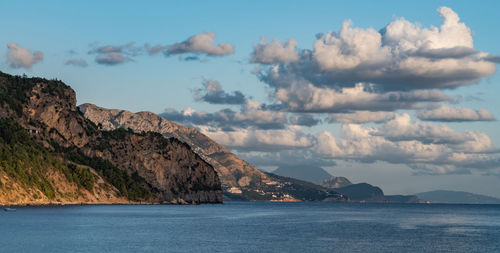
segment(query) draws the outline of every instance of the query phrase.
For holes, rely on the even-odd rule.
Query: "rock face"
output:
[[[294,198],[280,192],[279,187],[282,183],[270,177],[239,158],[224,147],[209,138],[195,129],[186,127],[167,120],[156,114],[149,112],[145,112],[133,113],[125,110],[107,109],[91,104],[84,104],[79,106],[80,111],[90,120],[104,130],[111,130],[120,128],[131,129],[135,132],[151,131],[159,133],[167,137],[174,137],[186,143],[201,157],[215,168],[221,180],[222,186],[228,198],[243,200],[281,200]]]
[[[327,197],[332,201],[345,201],[334,192],[313,184],[293,179],[262,172],[239,158],[224,147],[209,138],[195,129],[179,125],[151,112],[143,112],[133,113],[125,110],[107,109],[91,104],[83,104],[78,107],[86,118],[95,123],[100,129],[109,130],[122,128],[131,130],[137,133],[148,131],[156,132],[168,137],[174,137],[189,145],[196,153],[215,168],[220,178],[225,198],[235,200],[268,201],[321,201]]]
[[[174,137],[187,144],[200,156],[214,167],[217,171],[222,182],[223,187],[227,189],[234,187],[239,188],[243,188],[269,181],[265,174],[237,157],[224,147],[212,140],[195,129],[186,127],[167,120],[151,112],[146,112],[132,113],[126,110],[108,109],[91,104],[83,104],[78,107],[84,116],[93,122],[104,130],[112,130],[120,128],[128,129],[129,128],[136,132],[150,131],[159,133],[167,137]]]
[[[221,201],[220,181],[214,169],[193,152],[188,145],[174,138],[167,139],[159,134],[149,132],[142,134],[126,134],[122,137],[117,139],[105,136],[92,145],[85,145],[82,149],[84,155],[101,157],[117,165],[128,172],[129,174],[136,173],[142,178],[156,191],[160,202],[173,202],[202,203],[207,202],[212,203],[216,203]]]
[[[100,129],[91,121],[85,118],[76,106],[76,97],[74,91],[68,86],[59,81],[36,78],[15,77],[0,72],[0,117],[13,119],[24,128],[29,131],[35,141],[65,162],[80,162],[90,160],[89,164],[104,164],[102,168],[93,168],[108,176],[105,180],[109,180],[116,185],[121,184],[125,189],[118,189],[123,195],[128,185],[141,183],[152,195],[147,199],[139,200],[153,203],[222,203],[222,192],[219,178],[213,167],[191,150],[190,146],[174,138],[166,138],[158,134],[145,132],[137,133],[130,131],[104,131]],[[118,170],[126,171],[128,175],[122,175],[118,172],[112,173],[104,168],[111,168],[115,166]],[[108,161],[113,165],[105,165],[103,161]],[[103,194],[112,195],[112,191]],[[31,201],[28,196],[26,201]],[[70,197],[65,200],[70,202]]]
[[[333,176],[329,178],[324,180],[320,185],[326,188],[333,189],[340,188],[351,185],[352,184],[347,178],[343,177],[337,177]]]

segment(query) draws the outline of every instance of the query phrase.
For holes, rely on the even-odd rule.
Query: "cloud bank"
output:
[[[417,117],[422,120],[431,121],[454,122],[477,121],[493,121],[496,119],[489,110],[484,109],[476,110],[468,108],[450,107],[445,105],[441,105],[440,107],[433,109],[429,110],[425,110],[418,112]]]

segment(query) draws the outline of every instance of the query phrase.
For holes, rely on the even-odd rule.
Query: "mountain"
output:
[[[222,193],[220,180],[214,168],[193,151],[190,146],[174,138],[167,138],[155,132],[142,132],[138,133],[122,129],[107,131],[100,129],[77,109],[75,92],[61,81],[13,76],[0,72],[0,123],[2,127],[0,133],[0,204],[92,203],[125,203],[132,202],[159,203],[222,203]]]
[[[385,202],[384,192],[379,188],[366,183],[360,183],[358,184],[353,184],[340,188],[336,188],[335,191],[344,195],[348,196],[351,201],[360,202],[360,201],[365,202]]]
[[[350,201],[359,202],[374,202],[397,203],[424,203],[424,201],[414,195],[384,195],[382,189],[371,185],[366,183],[352,184],[347,178],[343,177],[337,177],[333,176],[321,182],[321,186],[326,187],[324,188],[332,189],[348,197]]]
[[[257,169],[239,158],[224,147],[193,128],[190,128],[167,120],[159,115],[149,112],[143,112],[133,113],[125,110],[111,109],[104,108],[91,104],[83,104],[78,107],[85,117],[97,125],[101,130],[129,129],[137,133],[148,131],[156,132],[167,137],[173,137],[189,145],[193,150],[197,154],[214,167],[220,178],[224,195],[227,199],[240,200],[259,200],[282,201],[300,201],[308,199],[301,198],[297,191],[291,191],[285,190],[286,186],[293,185],[295,181],[282,177],[278,177],[267,174]],[[295,187],[303,189],[311,186],[302,185]],[[316,200],[322,197],[317,195]]]
[[[281,176],[271,173],[265,173],[270,177],[280,182],[279,189],[280,187],[280,192],[284,192],[286,195],[291,196],[298,199],[308,201],[323,201],[344,202],[349,201],[347,197],[343,196],[336,191],[327,189],[319,185],[313,184],[313,183],[297,179]],[[273,190],[272,188],[267,190]]]
[[[424,200],[429,201],[433,203],[443,203],[464,204],[500,204],[500,199],[498,198],[477,194],[467,192],[459,191],[436,190],[434,191],[425,192],[414,194]]]
[[[326,188],[334,189],[337,188],[341,188],[352,184],[347,178],[343,177],[339,177],[331,176],[331,177],[326,179],[323,181],[322,181],[320,185]]]
[[[274,174],[286,177],[294,178],[314,183],[319,185],[324,179],[331,177],[331,175],[320,167],[312,166],[288,165],[286,166],[281,166],[271,172]]]

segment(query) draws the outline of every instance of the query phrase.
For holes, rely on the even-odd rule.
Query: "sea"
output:
[[[0,211],[0,253],[23,252],[37,253],[44,252],[115,252],[119,253],[138,252],[500,252],[500,205],[413,204],[307,203],[229,202],[223,204],[201,205],[94,205],[38,207],[18,207],[15,212]]]

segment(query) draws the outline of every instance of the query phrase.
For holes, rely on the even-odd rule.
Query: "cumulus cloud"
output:
[[[236,112],[230,109],[223,109],[213,113],[203,112],[197,112],[189,108],[183,111],[179,111],[172,109],[168,109],[160,115],[165,118],[183,124],[198,128],[202,126],[208,126],[212,128],[219,128],[228,131],[234,131],[235,128],[249,128],[253,127],[257,129],[283,129],[288,121],[285,113],[266,109],[264,105],[252,100],[247,99],[246,103],[242,105],[239,112]]]
[[[417,121],[412,121],[409,115],[405,113],[397,116],[393,119],[382,125],[374,135],[378,135],[383,136],[387,139],[397,141],[416,140],[423,143],[446,144],[455,145],[454,148],[459,149],[465,152],[490,152],[492,148],[492,142],[486,134],[472,131],[462,132],[458,132],[443,124],[435,124]],[[482,143],[485,145],[474,146],[470,145],[465,147],[459,146],[465,143],[474,143]]]
[[[228,132],[206,126],[199,128],[203,133],[225,146],[237,151],[245,159],[261,166],[272,166],[303,161],[310,162],[317,165],[334,164],[336,160],[350,160],[362,162],[386,161],[390,163],[407,165],[418,174],[438,174],[469,173],[474,170],[486,172],[500,168],[500,157],[498,151],[493,145],[489,137],[484,133],[473,131],[458,132],[442,125],[435,125],[431,123],[412,121],[408,114],[401,114],[378,127],[367,127],[357,124],[343,124],[339,136],[335,136],[327,130],[313,135],[304,133],[299,126],[290,126],[284,129],[264,130],[251,128]]]
[[[299,60],[299,56],[298,52],[296,48],[298,44],[295,39],[288,39],[286,42],[282,43],[277,39],[274,39],[267,43],[266,42],[266,38],[262,37],[259,44],[255,45],[254,50],[251,56],[251,62],[265,64],[269,64],[283,62],[285,63],[290,62],[294,62]]]
[[[340,138],[334,137],[330,132],[322,132],[317,135],[317,145],[313,148],[317,154],[324,158],[357,160],[363,162],[384,161],[392,163],[408,164],[420,173],[440,174],[453,173],[463,173],[472,170],[483,170],[500,167],[497,150],[493,147],[490,139],[486,134],[472,131],[458,132],[442,125],[436,125],[420,122],[412,122],[408,114],[402,114],[378,128],[366,127],[356,124],[346,124],[342,126]]]
[[[277,102],[283,106],[285,110],[295,112],[314,112],[318,113],[325,112],[346,112],[358,110],[379,111],[392,111],[400,109],[413,109],[418,108],[421,102],[431,102],[450,101],[454,100],[439,90],[428,90],[396,91],[379,93],[371,91],[368,85],[361,83],[356,84],[354,88],[343,88],[336,90],[329,88],[322,88],[314,86],[312,83],[302,83],[292,82],[288,88],[278,88],[273,95]]]
[[[87,61],[81,58],[77,59],[71,59],[65,62],[65,66],[66,65],[81,67],[87,67],[88,65]]]
[[[379,123],[387,121],[395,117],[395,113],[391,112],[386,112],[380,111],[382,112],[360,111],[356,111],[351,113],[336,113],[328,115],[328,122],[331,123],[356,123],[356,124],[373,122],[375,123]]]
[[[202,85],[205,86],[201,89],[194,90],[195,101],[202,101],[213,104],[243,104],[246,102],[246,98],[244,94],[239,91],[235,91],[232,93],[228,93],[223,90],[221,85],[218,81],[214,80],[203,80]]]
[[[446,105],[442,105],[437,108],[429,110],[425,110],[418,112],[417,117],[422,120],[431,121],[454,122],[477,121],[493,121],[496,119],[489,110],[484,109],[476,110],[468,108],[450,107]]]
[[[211,56],[220,56],[232,54],[234,53],[234,46],[229,43],[223,43],[215,44],[216,34],[213,32],[204,32],[204,33],[193,35],[183,42],[175,43],[166,47],[165,55],[169,56],[174,54],[195,53],[200,53],[205,54]]]
[[[310,135],[303,133],[299,126],[290,126],[285,129],[278,129],[264,130],[252,128],[244,129],[238,129],[238,131],[229,131],[231,132],[210,129],[203,127],[199,129],[209,137],[213,139],[217,142],[227,147],[241,151],[270,151],[302,148],[311,147],[314,143],[314,138]]]
[[[20,46],[15,43],[10,43],[6,45],[8,49],[7,56],[7,60],[11,68],[24,68],[29,69],[35,64],[43,60],[44,56],[41,51],[34,51],[33,53],[29,50]]]
[[[443,19],[441,26],[422,27],[403,18],[395,20],[379,31],[372,28],[367,29],[354,27],[352,21],[345,21],[339,31],[319,35],[313,46],[312,50],[299,50],[299,60],[294,62],[281,62],[258,73],[262,80],[274,88],[288,88],[292,80],[301,83],[309,83],[316,87],[351,87],[360,82],[372,83],[382,90],[448,89],[475,83],[482,78],[490,75],[496,71],[496,64],[486,58],[487,54],[474,49],[471,31],[459,18],[457,14],[447,7],[442,7],[437,10]]]
[[[136,47],[133,42],[122,45],[108,45],[102,46],[92,45],[91,51],[89,50],[88,54],[96,54],[95,60],[98,64],[109,65],[109,66],[121,64],[126,62],[133,61],[132,57],[139,55],[144,51],[141,47]]]

